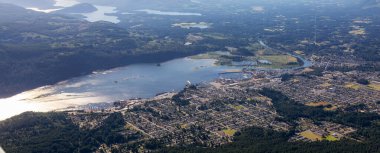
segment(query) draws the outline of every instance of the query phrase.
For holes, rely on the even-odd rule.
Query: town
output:
[[[357,129],[342,124],[330,122],[314,123],[312,119],[300,118],[297,122],[297,127],[279,119],[281,116],[274,107],[271,98],[262,95],[259,91],[264,88],[268,88],[279,91],[301,104],[312,107],[322,107],[325,112],[344,111],[371,112],[380,114],[379,107],[380,107],[379,74],[375,72],[368,73],[325,71],[320,75],[312,75],[316,68],[307,68],[291,70],[275,70],[271,71],[257,70],[246,72],[252,74],[252,78],[238,80],[234,79],[218,79],[212,82],[193,85],[189,83],[185,89],[177,93],[163,93],[149,99],[134,99],[116,102],[113,106],[97,107],[92,107],[79,111],[71,111],[70,116],[74,122],[84,128],[93,128],[100,124],[106,117],[108,113],[121,112],[126,123],[124,130],[120,132],[126,136],[131,135],[138,135],[134,141],[138,142],[150,140],[159,140],[167,146],[180,146],[194,144],[200,144],[210,147],[216,147],[233,141],[233,137],[242,129],[253,126],[281,131],[288,131],[292,128],[296,128],[296,133],[288,141],[304,141],[308,142],[325,140],[330,141],[338,141],[342,139],[349,139],[360,141],[349,136]],[[359,78],[369,80],[366,85],[360,83]],[[103,149],[108,147],[102,145]],[[292,76],[287,76],[290,72]]]

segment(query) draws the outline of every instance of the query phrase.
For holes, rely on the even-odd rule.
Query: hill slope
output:
[[[126,29],[121,28],[114,24],[106,22],[89,22],[82,20],[57,14],[49,14],[36,12],[19,7],[7,4],[0,4],[0,30],[0,97],[8,96],[26,90],[45,85],[51,84],[77,76],[90,73],[95,70],[112,68],[138,62],[153,62],[173,58],[170,56],[181,56],[179,55],[173,55],[172,51],[177,51],[178,46],[174,45],[175,41],[170,41],[167,47],[163,47],[166,43],[161,43],[162,47],[155,50],[137,48],[137,46],[143,46],[153,38],[149,35],[145,36],[138,34],[131,35]],[[170,55],[162,54],[164,51]],[[160,55],[153,55],[160,53]]]

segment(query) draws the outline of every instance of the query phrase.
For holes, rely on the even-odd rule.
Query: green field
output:
[[[380,83],[372,83],[369,85],[367,86],[374,90],[380,91]]]
[[[313,132],[309,130],[303,132],[301,132],[300,135],[312,141],[318,141],[322,140],[322,136],[318,135]]]
[[[237,131],[233,129],[227,128],[229,129],[224,129],[223,131],[226,135],[231,136],[233,136]]]
[[[348,88],[356,90],[360,89],[362,87],[358,84],[354,83],[349,83],[344,86],[347,88]]]
[[[340,140],[331,135],[330,135],[326,137],[325,140],[330,141],[336,141]]]

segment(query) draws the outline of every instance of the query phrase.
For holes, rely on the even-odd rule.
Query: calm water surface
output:
[[[55,85],[42,87],[22,93],[6,99],[0,99],[0,120],[13,116],[26,111],[40,111],[44,112],[74,106],[83,105],[91,103],[111,102],[133,98],[147,98],[155,96],[158,93],[182,90],[188,80],[193,83],[207,82],[219,77],[222,77],[220,73],[237,67],[219,66],[214,65],[215,60],[207,59],[197,59],[181,58],[162,63],[160,65],[154,64],[138,64],[114,69],[102,72],[97,72],[93,74],[68,80]],[[236,74],[230,76],[238,77]]]
[[[233,73],[223,74],[223,72],[235,71],[244,67],[226,66],[219,66],[214,64],[216,60],[210,59],[199,59],[181,58],[158,64],[137,64],[100,72],[94,72],[93,74],[64,81],[52,86],[46,86],[24,92],[9,98],[0,99],[0,121],[26,111],[32,111],[45,112],[88,104],[97,103],[112,102],[134,98],[148,98],[153,97],[158,93],[177,91],[181,90],[188,82],[195,83],[208,82],[218,78],[239,78],[250,77],[245,74],[239,73]],[[313,64],[299,56],[292,55],[303,60],[304,65],[296,68],[308,67]],[[261,42],[263,46],[267,45]]]
[[[98,10],[90,13],[82,13],[83,16],[85,16],[85,19],[90,22],[102,21],[106,21],[114,23],[119,23],[120,21],[117,16],[107,15],[108,14],[117,13],[117,9],[116,7],[108,6],[103,6],[95,5],[94,7]]]

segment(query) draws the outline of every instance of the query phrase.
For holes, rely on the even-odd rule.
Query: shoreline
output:
[[[180,58],[183,58],[207,52],[207,51],[184,52],[183,52],[175,52],[171,51],[173,52],[145,54],[129,56],[119,60],[124,60],[128,61],[124,64],[114,64],[114,66],[110,66],[106,68],[100,68],[88,70],[84,70],[85,72],[67,77],[62,78],[64,79],[57,79],[56,81],[41,83],[39,83],[31,85],[26,85],[22,87],[17,87],[17,89],[10,91],[1,91],[0,89],[0,99],[10,98],[11,97],[27,91],[35,89],[41,87],[55,85],[68,80],[90,75],[94,72],[102,72],[118,68],[132,65],[137,64],[150,64],[161,63]],[[156,59],[158,58],[156,58],[158,54],[163,58]],[[12,86],[11,86],[7,88],[12,88]]]
[[[154,60],[146,62],[139,62],[128,64],[126,65],[103,70],[98,70],[92,71],[87,74],[88,75],[91,75],[95,73],[93,72],[102,73],[109,72],[115,69],[121,68],[136,64],[149,64],[160,63],[177,59],[185,58],[186,59],[192,59],[188,57],[195,54],[197,53],[191,53],[193,54],[187,55],[189,54],[180,54],[180,56],[176,56],[175,58],[169,58],[169,57],[163,60],[159,59]],[[302,68],[308,67],[312,65],[312,63],[305,59],[301,57],[289,54],[290,55],[297,58],[298,60],[302,61],[301,65],[292,68],[278,69],[262,68],[256,67],[252,69],[257,70],[272,71],[270,70],[279,71],[283,71],[296,70]],[[68,109],[72,109],[73,108],[83,110],[84,108],[85,110],[87,105],[91,106],[91,105],[112,104],[116,103],[114,102],[116,101],[105,101],[99,103],[97,102],[85,104],[84,105],[80,104],[74,106],[70,108],[71,107],[63,108],[59,108],[50,110],[49,112],[52,111],[52,112],[57,111]],[[233,68],[225,70],[224,72],[219,73],[220,76],[220,74],[241,73],[245,73],[245,72],[242,66],[241,68],[243,69],[233,69]],[[60,81],[54,84],[41,86],[34,89],[52,86],[54,85],[58,85],[64,83],[69,80],[85,76],[87,75],[84,75],[80,75],[82,76],[73,77],[66,80]],[[156,96],[167,93],[168,92],[164,92],[160,93],[153,93],[156,95],[148,98],[153,98]],[[128,101],[131,99],[122,99],[119,101]],[[24,91],[19,93],[19,94],[25,92],[30,91],[28,90]],[[142,98],[144,97],[139,97],[142,99],[146,99],[148,97]],[[5,98],[0,98],[0,100],[3,99],[7,99]],[[18,94],[11,96],[12,97],[17,95]],[[250,78],[253,76],[249,77]]]

